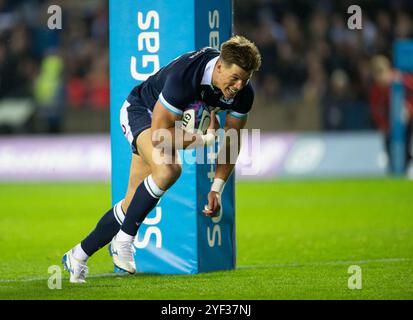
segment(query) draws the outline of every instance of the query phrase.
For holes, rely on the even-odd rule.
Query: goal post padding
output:
[[[217,47],[232,35],[232,0],[166,0],[162,1],[144,0],[110,0],[110,55],[111,127],[112,195],[112,205],[124,198],[128,183],[131,155],[131,150],[119,124],[120,110],[130,90],[172,60],[185,52],[208,46]],[[199,164],[183,161],[183,172],[178,181],[167,191],[153,211],[149,214],[140,228],[134,243],[136,248],[135,258],[138,272],[169,274],[190,274],[218,270],[226,270],[235,268],[235,198],[234,174],[228,181],[222,196],[223,210],[217,218],[212,219],[203,215],[202,210],[207,201],[215,166],[210,163]],[[193,150],[180,151],[181,159],[193,159]],[[206,149],[203,156],[207,157],[208,153]],[[225,118],[221,116],[221,123]]]

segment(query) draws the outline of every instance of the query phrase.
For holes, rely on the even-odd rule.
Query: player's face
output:
[[[220,63],[217,67],[217,77],[216,86],[221,89],[222,93],[224,94],[225,98],[234,98],[238,91],[240,91],[247,84],[251,77],[252,72],[247,72],[236,64],[228,65],[228,66],[224,63]]]

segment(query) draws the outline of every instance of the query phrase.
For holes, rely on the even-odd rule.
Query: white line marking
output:
[[[246,269],[260,269],[283,268],[287,268],[306,267],[329,266],[342,265],[346,265],[376,263],[387,263],[402,262],[413,261],[413,258],[384,258],[380,259],[370,259],[355,261],[336,261],[314,262],[302,263],[296,262],[298,263],[282,264],[270,264],[244,265],[237,267],[237,270]]]
[[[46,281],[50,278],[48,277],[47,277],[40,276],[31,278],[15,279],[0,279],[0,284],[3,283],[10,283],[27,282],[42,281]],[[87,277],[88,279],[92,278],[105,277],[122,277],[130,274],[124,273],[116,273],[112,272],[114,273],[107,273],[97,274],[91,275]],[[64,276],[66,277],[62,277],[62,280],[69,280],[69,276]]]
[[[336,261],[314,262],[303,263],[275,264],[268,264],[246,265],[237,266],[236,270],[255,269],[295,268],[302,267],[334,266],[339,265],[358,265],[372,263],[387,263],[406,262],[413,261],[413,258],[384,258],[380,259],[370,259],[354,261]],[[13,283],[26,282],[43,281],[47,281],[50,277],[38,276],[37,277],[18,279],[0,279],[0,283]],[[128,273],[103,273],[101,274],[95,274],[88,276],[89,279],[93,278],[108,277],[119,277],[128,276]],[[69,280],[69,277],[63,277],[62,280]]]

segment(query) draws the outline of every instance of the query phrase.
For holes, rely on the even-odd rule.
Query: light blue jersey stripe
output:
[[[234,117],[237,118],[242,119],[247,117],[248,115],[248,113],[246,114],[239,113],[235,111],[233,111],[229,113],[229,115]]]
[[[161,92],[161,94],[159,96],[159,100],[162,105],[167,109],[177,115],[182,116],[183,112],[166,101]]]

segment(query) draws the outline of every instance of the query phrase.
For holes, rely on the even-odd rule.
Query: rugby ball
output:
[[[207,105],[202,101],[196,101],[189,104],[185,109],[183,113],[182,120],[182,127],[186,132],[194,133],[205,134],[207,130],[211,120],[211,116],[208,105]]]

